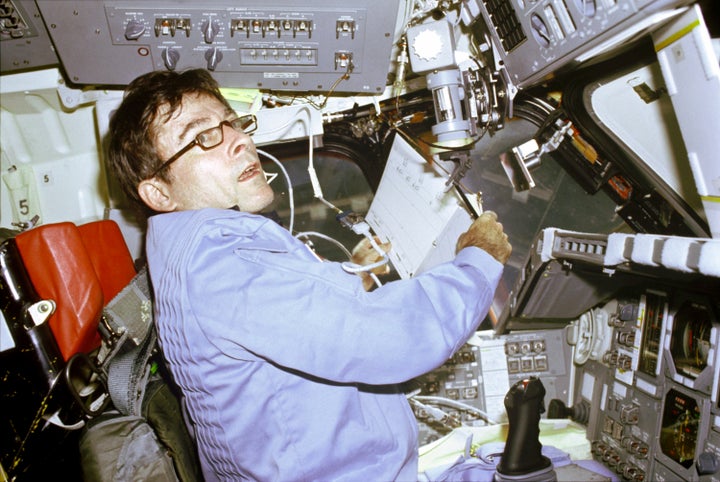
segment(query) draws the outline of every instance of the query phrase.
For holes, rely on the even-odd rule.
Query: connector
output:
[[[352,229],[359,223],[364,223],[364,218],[363,216],[351,211],[343,211],[336,215],[336,219],[340,222],[341,225],[347,228]]]

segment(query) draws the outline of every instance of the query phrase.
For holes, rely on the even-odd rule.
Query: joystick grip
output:
[[[508,392],[504,400],[509,422],[508,435],[502,459],[498,465],[495,480],[499,481],[518,480],[540,480],[547,481],[556,480],[551,461],[541,453],[542,446],[539,440],[539,424],[541,415],[544,411],[544,403],[545,389],[540,380],[534,376],[514,384]]]

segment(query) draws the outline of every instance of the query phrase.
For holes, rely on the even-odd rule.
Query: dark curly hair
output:
[[[232,109],[229,103],[222,95],[217,82],[208,71],[201,69],[193,69],[180,72],[170,71],[154,71],[136,78],[128,86],[121,104],[111,117],[109,125],[108,164],[126,195],[133,201],[147,209],[138,194],[137,188],[141,181],[148,178],[162,162],[157,153],[154,141],[156,126],[169,120],[180,107],[185,94],[201,94],[213,97],[222,102],[228,109]],[[166,104],[169,108],[163,119],[158,119],[160,108]],[[164,170],[156,175],[168,183],[168,175]]]

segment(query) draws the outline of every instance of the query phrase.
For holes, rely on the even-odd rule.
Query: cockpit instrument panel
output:
[[[667,317],[667,306],[664,296],[656,293],[649,292],[641,296],[642,313],[641,324],[642,335],[641,337],[638,370],[643,373],[652,377],[656,377],[660,371],[662,354],[661,350],[663,335],[664,322]],[[619,341],[627,340],[635,337],[632,332],[618,332]]]
[[[58,60],[45,27],[38,12],[35,2],[30,0],[0,0],[0,40],[2,47],[2,55],[0,55],[0,73],[4,74],[11,72],[57,65]]]
[[[719,325],[716,316],[716,302],[688,292],[679,287],[666,290],[622,290],[622,297],[602,307],[609,310],[604,336],[612,340],[604,355],[591,358],[577,367],[574,410],[588,412],[587,435],[591,442],[594,457],[622,476],[624,480],[645,480],[652,474],[654,480],[705,480],[699,476],[710,474],[720,461],[720,425],[717,413],[718,363],[716,350]],[[628,340],[635,340],[630,349]]]
[[[673,312],[664,337],[667,365],[665,370],[669,378],[681,385],[709,396],[718,383],[718,367],[716,362],[718,339],[720,332],[716,312],[716,308],[708,298],[696,296],[682,296],[673,301],[676,307]]]
[[[668,7],[690,3],[689,1],[647,0],[545,0],[541,1],[521,0],[470,0],[464,7],[464,21],[469,24],[481,15],[488,27],[486,34],[492,38],[498,62],[502,64],[508,73],[510,82],[518,87],[525,87],[535,84],[556,73],[559,68],[588,57],[599,48],[601,52],[609,43],[616,44],[641,31],[667,15]]]
[[[694,461],[701,415],[701,409],[696,399],[675,389],[670,389],[665,398],[661,424],[660,445],[663,454],[685,468],[691,467]]]
[[[224,86],[278,90],[351,92],[369,94],[382,93],[385,87],[400,0],[364,0],[327,3],[320,0],[308,0],[300,4],[291,1],[243,2],[220,0],[211,2],[145,1],[90,1],[42,0],[37,3],[70,81],[77,84],[125,85],[142,73],[165,69],[208,68]]]

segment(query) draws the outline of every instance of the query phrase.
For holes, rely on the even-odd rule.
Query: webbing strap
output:
[[[150,286],[146,267],[143,267],[133,279],[104,309],[103,314],[104,320],[113,336],[120,335],[119,338],[111,339],[104,333],[106,353],[101,356],[101,362],[107,375],[108,390],[116,409],[126,415],[140,415],[142,399],[150,372],[149,361],[157,342],[157,337],[154,329]]]
[[[123,414],[140,416],[142,401],[150,372],[149,360],[152,355],[157,339],[154,329],[150,329],[146,338],[140,346],[135,347],[128,351],[117,355],[110,360],[108,371],[108,389],[115,408]]]
[[[104,321],[113,332],[123,334],[132,339],[135,345],[140,345],[147,335],[148,330],[153,326],[153,319],[151,296],[151,289],[148,277],[147,266],[141,268],[128,285],[121,290],[103,309]]]

